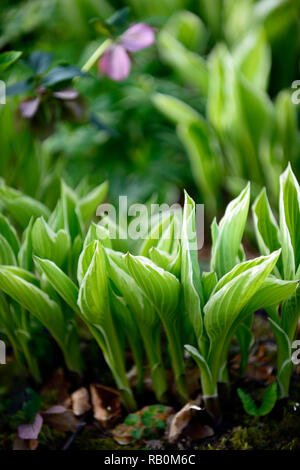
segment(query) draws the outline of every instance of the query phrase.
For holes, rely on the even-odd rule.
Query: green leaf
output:
[[[215,272],[204,272],[202,273],[201,282],[203,294],[203,304],[205,305],[210,297],[218,281],[217,276]]]
[[[4,266],[7,272],[11,274],[15,275],[23,279],[28,282],[33,284],[38,287],[40,286],[40,283],[36,276],[32,273],[25,269],[17,266]]]
[[[15,83],[7,87],[6,92],[6,96],[11,96],[20,94],[33,90],[34,86],[34,79],[33,77],[29,77],[25,79]]]
[[[18,254],[18,262],[20,266],[21,267],[27,270],[31,271],[33,266],[32,251],[32,229],[34,221],[34,218],[32,217],[27,227],[24,231],[22,235],[22,241],[19,253]]]
[[[88,194],[84,197],[80,199],[79,204],[79,209],[82,219],[84,223],[88,222],[92,217],[96,215],[96,211],[98,206],[100,205],[107,195],[108,189],[108,182],[105,182],[95,188]]]
[[[148,359],[151,369],[151,376],[155,393],[158,400],[164,401],[166,397],[167,386],[160,347],[160,323],[158,315],[153,306],[146,297],[145,294],[129,273],[124,254],[107,249],[106,251],[108,263],[108,274],[111,281],[122,295],[134,317],[140,331]],[[151,335],[148,334],[151,329]]]
[[[199,53],[204,51],[206,45],[208,33],[206,30],[205,26],[200,17],[190,11],[176,11],[168,20],[164,27],[164,31],[166,31],[184,46],[188,49]]]
[[[97,244],[97,240],[93,240],[89,245],[87,245],[81,253],[79,257],[77,271],[77,279],[80,286],[86,273],[91,263],[96,249]]]
[[[152,96],[152,100],[157,109],[162,113],[169,119],[176,124],[190,124],[190,123],[198,120],[201,116],[196,111],[185,103],[178,99],[172,96],[159,93],[157,93]]]
[[[41,323],[49,329],[60,346],[63,344],[64,330],[65,325],[62,313],[58,304],[49,298],[49,296],[40,289],[30,282],[12,272],[7,266],[0,266],[0,288],[22,306],[36,316]],[[29,272],[28,275],[32,276]]]
[[[68,305],[69,305],[75,313],[80,313],[77,303],[78,297],[78,288],[66,274],[53,262],[49,260],[36,257],[34,259],[36,264],[42,271],[46,276],[48,280],[54,288]]]
[[[276,278],[272,276],[268,276],[264,281],[261,286],[257,291],[255,295],[246,306],[246,310],[249,312],[254,312],[260,309],[264,309],[273,305],[275,306],[280,304],[284,300],[288,298],[294,294],[297,288],[298,282],[296,281],[284,281]]]
[[[18,51],[8,51],[0,54],[0,71],[4,71],[6,69],[15,62],[19,59],[22,54],[22,52]]]
[[[220,222],[213,238],[211,265],[211,270],[216,272],[219,279],[234,267],[238,261],[239,250],[246,222],[250,199],[250,183],[247,186],[236,199],[232,200],[227,207],[224,215]]]
[[[37,75],[42,74],[48,69],[51,64],[53,59],[53,55],[51,53],[43,51],[35,51],[29,55],[28,64]]]
[[[129,271],[146,296],[149,302],[158,310],[161,315],[169,320],[174,319],[176,315],[176,311],[179,299],[180,285],[179,281],[175,276],[152,263],[149,259],[141,256],[133,256],[128,253],[125,257]]]
[[[96,241],[89,245],[86,250],[91,249],[85,257],[84,266],[84,276],[81,282],[80,286],[78,302],[81,310],[89,322],[96,325],[105,325],[106,318],[109,314],[110,308],[110,303],[108,289],[108,279],[106,269],[106,263],[105,256],[103,249],[98,241]],[[87,271],[85,270],[88,265]]]
[[[0,235],[0,265],[16,265],[16,258],[13,250],[11,246],[5,237],[1,234]]]
[[[129,343],[131,349],[135,364],[137,372],[137,389],[141,392],[143,389],[143,377],[144,373],[143,360],[143,349],[141,336],[139,331],[138,326],[133,315],[129,309],[124,298],[117,293],[110,282],[110,293],[111,307],[114,315],[120,322],[121,328],[125,333]]]
[[[272,270],[278,259],[280,251],[277,251],[268,256],[258,258],[242,263],[238,265],[218,282],[213,293],[204,308],[204,322],[207,333],[211,341],[210,350],[212,354],[217,353],[217,348],[222,348],[222,342],[226,340],[227,335],[242,310],[256,293]]]
[[[238,45],[234,51],[233,57],[243,75],[255,86],[263,90],[267,88],[268,81],[271,65],[271,51],[266,39],[264,29],[259,29],[250,32]]]
[[[124,422],[127,426],[136,426],[140,421],[140,416],[136,414],[129,414],[126,418]]]
[[[115,285],[124,298],[132,313],[133,312],[139,325],[145,325],[146,328],[155,328],[159,322],[159,320],[154,308],[151,306],[144,293],[137,283],[129,273],[124,254],[112,251],[113,250],[106,250],[109,265],[108,270],[109,277]]]
[[[195,202],[185,193],[182,234],[182,250],[181,273],[181,280],[183,292],[185,311],[189,317],[193,326],[198,341],[202,334],[203,324],[200,297],[201,293],[200,272],[198,261],[196,226],[195,213]]]
[[[299,236],[300,230],[300,191],[298,182],[290,166],[290,164],[280,178],[280,195],[279,202],[280,224],[280,230],[284,275],[285,279],[295,279],[300,263],[300,240]],[[300,271],[298,277],[299,279]]]
[[[150,230],[146,237],[145,233],[145,239],[140,248],[139,252],[141,256],[148,257],[152,247],[157,247],[170,254],[172,246],[174,235],[174,228],[175,230],[174,221],[175,214],[171,211],[164,211],[160,213],[154,215],[150,220]]]
[[[212,373],[208,364],[206,360],[194,346],[188,345],[183,346],[189,353],[195,361],[199,368],[201,372],[201,381],[204,395],[208,397],[209,396],[215,396],[217,393],[217,389],[216,385],[213,380]]]
[[[79,201],[77,196],[75,192],[62,181],[61,184],[61,196],[63,216],[64,225],[64,229],[68,232],[73,242],[78,235],[82,235],[82,224],[81,215],[79,209]]]
[[[7,241],[11,247],[16,257],[17,256],[18,256],[20,245],[15,228],[12,225],[7,218],[0,214],[0,233]]]
[[[278,317],[277,310],[269,308],[267,311],[270,318],[270,323],[276,340],[277,346],[277,380],[279,385],[280,393],[280,397],[287,397],[289,394],[289,388],[291,376],[292,371],[293,367],[291,360],[292,354],[291,341],[287,334],[280,325],[280,320]]]
[[[261,254],[266,255],[280,248],[280,235],[278,226],[271,209],[267,196],[265,187],[260,193],[254,202],[252,209],[255,231],[258,244]],[[280,276],[282,274],[282,258],[280,258],[278,262],[278,268],[276,272]]]
[[[47,219],[49,215],[49,209],[40,202],[32,198],[21,193],[21,192],[6,186],[0,183],[0,200],[5,206],[8,211],[11,215],[20,225],[23,229],[27,227],[30,221],[31,217],[35,217],[34,218],[42,216]]]
[[[33,226],[31,235],[33,248],[35,254],[42,258],[49,259],[59,266],[63,265],[69,252],[70,248],[70,238],[68,233],[64,230],[60,230],[56,233],[51,229],[42,216],[36,220]]]
[[[112,248],[111,239],[110,241],[109,231],[104,227],[98,224],[92,223],[91,223],[88,231],[84,241],[84,248],[89,245],[92,241],[98,240],[101,241],[102,246],[106,248]]]
[[[99,241],[95,241],[86,248],[91,246],[95,249],[89,266],[80,285],[78,303],[84,318],[93,328],[92,331],[94,335],[94,329],[100,332],[101,336],[99,343],[104,352],[105,358],[112,372],[117,385],[121,391],[125,406],[129,409],[135,408],[136,405],[126,375],[123,350],[119,342],[119,338],[114,325],[111,313],[109,290],[109,282],[106,264],[106,257],[103,249]],[[97,340],[100,336],[95,336]]]
[[[216,194],[218,191],[221,183],[222,169],[222,160],[220,148],[215,134],[213,130],[205,119],[199,116],[197,121],[185,124],[184,122],[179,125],[178,130],[178,134],[186,149],[189,157],[194,178],[196,183],[204,198],[205,202],[211,211],[216,210],[217,205]]]
[[[78,68],[74,66],[68,65],[60,65],[62,66],[57,66],[52,69],[43,77],[40,84],[46,87],[50,87],[59,83],[71,80],[76,77],[83,76],[87,76],[87,74],[83,72]]]
[[[177,278],[170,273],[156,266],[147,258],[140,256],[133,256],[128,253],[125,256],[128,268],[131,274],[144,293],[149,302],[157,311],[163,324],[167,337],[172,366],[174,370],[176,383],[178,391],[182,398],[187,399],[187,390],[184,372],[184,366],[182,350],[181,325],[183,319],[178,313],[178,308],[180,289],[180,284]]]
[[[206,96],[209,80],[208,73],[206,64],[203,58],[193,52],[188,50],[170,34],[166,30],[161,30],[157,37],[157,43],[160,55],[165,62],[172,67],[173,67],[180,77],[185,81],[196,87],[202,95]]]
[[[240,388],[237,391],[240,398],[243,404],[244,409],[249,415],[256,416],[264,416],[270,413],[270,412],[274,407],[277,400],[277,383],[275,382],[268,387],[265,391],[263,397],[260,407],[257,407],[250,395],[245,392]]]

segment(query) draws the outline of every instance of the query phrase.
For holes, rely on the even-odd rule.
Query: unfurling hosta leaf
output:
[[[201,281],[203,296],[203,304],[205,305],[212,293],[218,281],[217,276],[215,272],[203,272],[202,274]]]
[[[249,415],[256,416],[264,416],[268,414],[273,409],[277,399],[277,384],[276,382],[272,384],[265,390],[262,401],[260,406],[258,407],[252,399],[250,395],[245,392],[240,388],[237,391],[240,398],[243,404],[244,409]]]
[[[64,228],[69,234],[73,242],[78,235],[82,235],[82,223],[81,214],[79,208],[79,201],[77,196],[75,192],[62,181],[61,186],[61,194],[62,208]]]
[[[70,249],[70,238],[68,233],[64,230],[60,230],[56,233],[51,229],[45,220],[41,217],[36,220],[33,226],[31,236],[32,238],[33,250],[35,254],[42,258],[49,259],[59,266],[63,265]]]
[[[198,89],[202,95],[206,96],[208,87],[209,77],[207,67],[203,58],[186,48],[166,31],[162,30],[157,37],[157,42],[160,54],[165,62],[175,69],[175,70],[186,82],[190,83]]]
[[[268,276],[264,281],[261,286],[257,291],[245,308],[248,312],[254,312],[259,309],[263,309],[269,307],[273,305],[277,305],[294,294],[297,288],[298,282],[296,281],[284,281],[277,278],[273,276]]]
[[[280,176],[280,197],[279,202],[280,224],[280,229],[282,252],[284,275],[285,279],[300,279],[300,271],[299,267],[300,263],[300,239],[299,235],[300,231],[300,191],[298,182],[289,164],[285,172]]]
[[[205,315],[204,318],[205,327],[211,341],[215,341],[219,338],[225,338],[228,332],[242,310],[248,303],[260,287],[273,268],[281,252],[277,251],[266,257],[261,257],[242,263],[234,268],[218,282],[209,300],[204,308]]]
[[[181,336],[183,323],[183,318],[179,313],[178,308],[180,289],[180,284],[178,280],[175,276],[152,263],[149,259],[141,256],[133,256],[128,253],[126,256],[127,265],[130,273],[144,293],[151,305],[157,310],[165,330],[167,336],[170,356],[175,375],[175,378],[179,394],[186,400],[187,394],[184,372],[183,351],[182,353],[183,344]]]
[[[77,286],[73,282],[55,263],[47,259],[42,259],[35,256],[35,261],[37,265],[42,271],[45,275],[53,287],[60,295],[67,304],[71,307],[74,312],[80,313],[77,303],[79,290]]]
[[[106,269],[105,256],[102,248],[99,242],[95,241],[85,250],[86,255],[83,259],[85,260],[83,270],[83,276],[80,282],[80,288],[78,302],[81,310],[89,322],[96,325],[100,325],[100,329],[109,319],[110,315],[110,306],[108,286],[108,279]]]
[[[238,324],[237,333],[237,338],[240,346],[242,359],[241,370],[244,371],[247,365],[248,357],[253,336],[251,332],[251,329],[253,317],[253,313],[259,309],[267,309],[273,306],[276,306],[293,295],[297,287],[297,281],[283,281],[273,276],[269,276],[265,280],[254,296],[252,297],[250,301],[242,311],[238,318],[231,328],[233,332]]]
[[[140,255],[145,257],[149,256],[150,249],[154,247],[159,247],[164,251],[170,254],[171,247],[173,242],[174,226],[174,220],[175,214],[171,211],[166,211],[159,214],[155,214],[151,221],[150,226],[150,231],[144,242],[142,244],[139,253]]]
[[[159,401],[166,401],[166,393],[168,388],[165,375],[161,353],[160,340],[160,322],[159,317],[155,309],[150,303],[142,290],[130,274],[123,253],[117,252],[110,250],[106,250],[109,268],[109,277],[111,281],[117,288],[122,295],[137,324],[142,337],[147,357],[151,370],[151,375],[154,391],[156,396]],[[149,335],[149,330],[152,333]]]
[[[176,98],[172,96],[159,93],[156,93],[152,98],[155,106],[168,118],[176,124],[188,124],[192,122],[197,121],[200,117],[198,113],[192,108],[185,103]]]
[[[124,298],[116,292],[110,284],[110,294],[112,309],[113,312],[119,321],[123,331],[125,332],[127,338],[133,355],[136,368],[137,372],[137,390],[141,393],[143,389],[143,349],[141,337],[138,327],[134,317],[128,307]]]
[[[103,249],[99,241],[94,241],[84,250],[94,250],[89,252],[82,263],[82,268],[81,273],[83,277],[80,282],[78,304],[83,316],[103,351],[106,360],[111,370],[118,387],[121,391],[125,406],[129,409],[135,409],[135,401],[126,376],[125,364],[123,350],[120,344],[119,339],[112,316],[110,304],[109,285],[106,263],[106,257]]]
[[[1,213],[0,215],[0,233],[7,241],[11,247],[16,257],[18,256],[20,245],[15,228],[13,226],[6,217],[4,217]]]
[[[84,249],[81,253],[78,261],[77,274],[77,278],[79,285],[80,285],[90,265],[94,255],[97,244],[97,240],[94,240],[84,248]]]
[[[164,30],[170,34],[187,48],[199,52],[203,52],[206,45],[208,33],[206,30],[205,26],[200,17],[190,11],[182,10],[184,11],[176,11],[168,20],[165,26],[164,25]]]
[[[149,259],[142,256],[133,256],[128,253],[126,256],[127,265],[130,272],[133,277],[145,294],[149,301],[158,311],[162,318],[163,321],[170,321],[176,317],[176,311],[179,299],[180,285],[179,281],[175,276],[152,263]]]
[[[33,315],[37,317],[40,322],[49,330],[63,351],[67,365],[72,369],[76,371],[80,371],[81,363],[78,338],[73,319],[66,319],[61,311],[60,306],[38,287],[30,281],[32,274],[16,268],[7,266],[0,266],[0,288]]]
[[[220,187],[222,175],[222,160],[220,148],[217,138],[213,130],[209,124],[202,116],[190,123],[180,123],[178,130],[178,134],[186,149],[190,160],[193,175],[198,188],[203,196],[206,205],[211,212],[215,211],[218,204],[216,197]]]
[[[267,196],[265,187],[260,193],[254,202],[252,209],[255,231],[258,244],[261,254],[266,255],[280,248],[280,235],[278,226],[271,209]],[[283,275],[282,268],[282,259],[280,256],[275,271],[279,276]]]
[[[242,238],[247,217],[250,199],[250,185],[248,184],[238,197],[229,203],[223,217],[220,221],[218,225],[214,222],[215,226],[213,233],[213,240],[211,264],[211,270],[216,272],[219,279],[231,270],[239,260],[238,257]]]
[[[278,259],[280,251],[277,251],[268,256],[258,258],[242,263],[234,268],[218,282],[210,298],[204,308],[204,321],[205,329],[210,340],[210,345],[208,362],[211,368],[214,379],[216,381],[226,360],[230,342],[238,326],[245,318],[241,313],[246,306],[256,293],[272,270]]]
[[[108,182],[105,182],[95,188],[89,193],[84,197],[80,199],[79,204],[79,209],[82,219],[84,223],[88,222],[92,217],[96,215],[97,208],[105,198],[107,194],[108,188]]]
[[[0,233],[0,266],[1,264],[8,265],[16,265],[16,258],[13,250],[11,246],[5,237]]]
[[[271,53],[270,48],[266,40],[265,33],[261,28],[260,30],[253,31],[249,34],[239,43],[234,52],[233,57],[239,69],[250,82],[257,87],[264,90],[267,86],[271,64]]]
[[[4,205],[7,210],[11,215],[20,225],[24,229],[28,225],[30,220],[32,216],[36,218],[42,216],[48,219],[49,215],[49,209],[40,202],[30,197],[25,195],[19,191],[6,186],[2,183],[0,186],[0,200]]]
[[[97,240],[101,241],[102,246],[106,248],[112,248],[111,239],[110,241],[109,231],[104,227],[98,224],[92,223],[91,224],[88,231],[84,241],[84,248],[88,246],[91,242]]]
[[[0,291],[0,327],[7,337],[14,351],[15,358],[22,363],[24,358],[32,375],[38,383],[41,379],[37,359],[30,351],[30,344],[32,337],[30,330],[24,329],[24,320],[26,317],[26,323],[28,322],[26,316],[27,316],[27,312],[20,310],[18,305],[10,305],[7,300],[6,295]]]
[[[185,311],[189,317],[192,324],[198,341],[202,335],[203,323],[200,299],[201,295],[200,270],[198,262],[197,239],[195,213],[195,203],[185,192],[185,198],[183,218],[182,239],[181,280],[183,291]]]

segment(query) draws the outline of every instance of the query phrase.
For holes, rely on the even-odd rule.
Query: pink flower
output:
[[[127,52],[135,52],[150,46],[155,42],[154,30],[148,25],[144,23],[135,23],[120,36],[118,44],[113,44],[107,48],[100,60],[98,65],[100,70],[113,80],[117,81],[121,81],[127,78],[130,72],[131,64],[130,58]]]

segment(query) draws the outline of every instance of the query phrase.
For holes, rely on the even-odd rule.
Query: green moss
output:
[[[282,419],[275,418],[271,415],[263,418],[254,418],[247,416],[243,416],[242,424],[233,428],[224,435],[218,438],[214,438],[202,443],[198,448],[200,450],[224,450],[228,449],[235,450],[300,450],[300,426],[299,411],[293,411],[293,403],[289,403],[289,409],[284,410],[284,415]]]
[[[88,429],[82,432],[74,441],[71,446],[72,450],[136,450],[143,447],[141,445],[140,448],[137,444],[131,445],[127,445],[123,446],[119,445],[110,437],[101,436],[100,430]]]
[[[15,433],[9,433],[11,434],[5,433],[0,433],[0,451],[5,450],[12,450],[13,446],[13,443],[15,439],[16,435]]]

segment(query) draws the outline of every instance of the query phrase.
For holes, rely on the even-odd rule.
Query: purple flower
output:
[[[130,58],[127,52],[135,52],[150,46],[155,42],[155,38],[154,29],[144,23],[136,23],[130,27],[120,36],[118,44],[113,44],[108,47],[101,58],[98,65],[99,66],[99,70],[115,81],[121,81],[127,78],[130,72],[131,65]]]
[[[65,88],[54,92],[44,87],[38,87],[35,91],[37,96],[34,98],[27,99],[19,103],[19,110],[22,117],[29,119],[35,115],[38,110],[43,95],[47,94],[63,101],[72,101],[77,99],[79,95],[75,89],[71,87]]]
[[[21,439],[37,439],[40,433],[43,424],[43,420],[42,416],[38,413],[37,413],[33,422],[34,423],[28,424],[23,424],[18,426],[18,437]]]
[[[19,109],[22,117],[30,119],[31,118],[35,115],[39,106],[40,100],[39,96],[36,98],[30,99],[22,101],[19,105]]]

